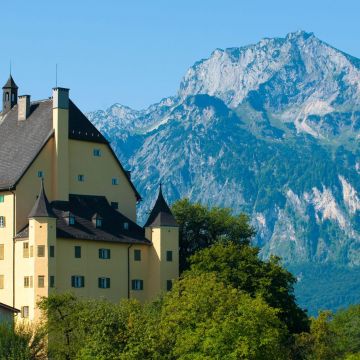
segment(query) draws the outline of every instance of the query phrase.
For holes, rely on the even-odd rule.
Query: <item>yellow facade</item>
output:
[[[0,229],[0,249],[3,244],[3,260],[0,256],[0,275],[3,280],[3,285],[0,289],[0,302],[21,309],[21,317],[36,320],[40,315],[36,305],[38,300],[52,292],[62,292],[71,291],[76,295],[88,298],[103,298],[117,303],[121,298],[134,298],[144,301],[152,299],[162,291],[169,289],[169,281],[178,278],[178,228],[174,226],[150,226],[144,229],[144,241],[140,243],[125,240],[132,234],[122,240],[111,241],[97,237],[96,239],[62,237],[57,234],[57,226],[62,219],[51,216],[38,216],[28,217],[39,195],[40,178],[43,178],[44,189],[50,202],[68,202],[70,194],[105,197],[108,203],[117,203],[118,207],[117,211],[131,221],[136,222],[136,206],[139,196],[119,163],[109,145],[105,143],[69,138],[69,109],[66,89],[54,89],[52,113],[53,131],[26,170],[11,190],[0,192],[0,216],[5,217],[5,224]],[[109,259],[100,258],[100,252],[104,250],[111,255]],[[168,251],[172,252],[171,260],[167,259]],[[81,247],[81,256],[75,253]],[[21,235],[24,228],[27,232],[25,236]]]

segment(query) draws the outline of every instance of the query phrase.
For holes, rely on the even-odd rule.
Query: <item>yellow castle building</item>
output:
[[[105,137],[99,132],[69,98],[69,89],[57,87],[52,90],[52,97],[46,100],[31,102],[29,95],[18,96],[18,88],[11,76],[3,88],[3,109],[0,115],[0,302],[21,310],[21,317],[36,320],[40,315],[36,305],[40,297],[45,297],[54,292],[72,291],[77,296],[91,298],[103,298],[116,302],[123,298],[135,298],[143,301],[152,299],[158,294],[171,288],[173,280],[178,277],[179,253],[179,228],[160,190],[156,202],[144,227],[139,226],[136,222],[136,206],[141,198],[130,178],[130,173],[124,169]]]

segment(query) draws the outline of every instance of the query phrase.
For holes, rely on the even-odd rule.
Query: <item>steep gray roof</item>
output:
[[[13,187],[21,177],[53,134],[52,121],[52,101],[41,101],[43,102],[32,103],[31,105],[29,118],[23,121],[18,121],[18,105],[14,106],[9,112],[0,117],[0,189],[5,190]]]
[[[51,211],[57,219],[57,237],[71,239],[81,239],[122,243],[131,244],[140,244],[151,245],[150,241],[146,239],[144,229],[128,218],[116,210],[112,208],[104,196],[83,195],[69,194],[69,201],[53,201],[50,205]],[[29,237],[29,229],[28,225],[15,236],[19,239]],[[102,225],[99,229],[94,225],[93,218],[95,214],[102,219]],[[71,214],[75,219],[75,224],[70,225],[68,219]],[[123,225],[127,222],[127,226]]]
[[[43,180],[42,179],[41,183],[39,196],[38,197],[28,217],[30,218],[41,217],[56,217],[54,213],[46,196]]]
[[[22,121],[18,121],[18,105],[15,105],[10,111],[5,114],[0,114],[0,190],[8,190],[14,188],[23,175],[49,140],[53,135],[52,113],[52,99],[45,100],[31,103],[30,114],[26,120]],[[142,198],[131,181],[128,174],[123,168],[105,137],[104,137],[76,106],[71,100],[69,103],[69,138],[107,144],[114,157],[127,178],[135,193],[138,200]]]
[[[164,198],[162,192],[162,188],[160,184],[160,187],[158,197],[154,206],[144,227],[155,227],[164,226],[177,227],[178,225],[169,207]]]

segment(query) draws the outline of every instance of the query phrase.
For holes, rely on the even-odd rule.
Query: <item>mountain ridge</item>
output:
[[[360,173],[360,60],[342,52],[319,40],[312,33],[297,32],[288,34],[285,38],[263,39],[259,43],[243,47],[213,51],[209,58],[198,61],[185,73],[176,96],[166,98],[144,110],[135,110],[119,105],[88,114],[90,119],[109,139],[124,165],[132,171],[132,178],[141,193],[148,195],[139,209],[139,219],[144,221],[161,180],[164,184],[165,195],[170,202],[183,197],[211,206],[225,206],[249,213],[257,230],[255,244],[261,247],[262,256],[278,255],[290,266],[304,267],[333,264],[351,269],[360,266],[360,193],[359,177]]]

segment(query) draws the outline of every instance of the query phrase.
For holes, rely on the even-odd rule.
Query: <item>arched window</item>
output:
[[[4,100],[9,101],[9,94],[10,93],[6,92],[6,99]]]
[[[15,100],[15,94],[13,92],[12,97],[12,102],[16,101]]]

